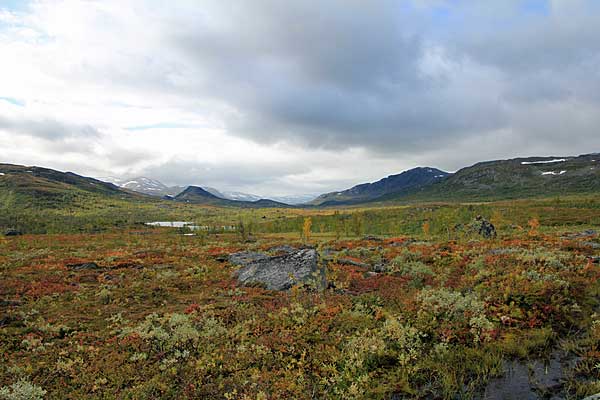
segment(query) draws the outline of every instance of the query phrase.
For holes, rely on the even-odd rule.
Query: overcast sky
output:
[[[44,166],[94,176],[148,176],[170,184],[196,184],[269,195],[327,192],[370,181],[417,166],[431,166],[451,171],[478,161],[532,155],[571,155],[600,151],[600,0],[410,0],[402,1],[326,0],[303,1],[259,0],[153,0],[46,1],[0,0],[0,162]]]

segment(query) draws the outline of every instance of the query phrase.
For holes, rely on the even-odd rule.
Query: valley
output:
[[[219,197],[200,187],[190,186],[171,198],[154,196],[73,174],[35,167],[0,165],[0,226],[6,235],[0,239],[0,385],[7,389],[19,377],[51,399],[86,398],[337,399],[341,398],[398,399],[499,399],[506,392],[525,399],[552,398],[579,399],[599,392],[597,366],[600,361],[600,235],[600,204],[596,189],[598,181],[591,155],[568,159],[536,158],[477,164],[452,174],[418,169],[335,194],[319,196],[320,205],[293,206],[269,200],[235,201]],[[535,372],[527,379],[521,372],[530,369]]]

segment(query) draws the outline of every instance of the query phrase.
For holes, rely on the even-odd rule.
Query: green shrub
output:
[[[44,395],[46,394],[46,390],[24,379],[22,379],[9,386],[5,386],[0,389],[0,400],[39,400],[43,399]]]
[[[475,342],[490,339],[489,332],[494,327],[491,321],[488,320],[485,314],[485,303],[472,293],[464,293],[443,288],[436,289],[425,289],[416,297],[421,304],[420,314],[425,315],[433,315],[434,320],[455,323],[459,325],[468,326]]]

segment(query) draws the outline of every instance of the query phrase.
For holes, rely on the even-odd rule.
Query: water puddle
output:
[[[577,359],[572,356],[567,356],[563,351],[555,350],[547,360],[535,360],[525,361],[515,360],[505,362],[504,367],[505,372],[504,376],[490,380],[482,396],[482,400],[528,400],[549,399],[556,400],[565,398],[563,391],[563,383],[567,375],[567,371],[575,366]]]

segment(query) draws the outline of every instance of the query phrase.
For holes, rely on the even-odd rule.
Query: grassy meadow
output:
[[[84,199],[67,207],[33,209],[5,200],[0,217],[0,227],[21,230],[25,235],[0,238],[0,399],[477,399],[490,398],[485,389],[502,377],[507,363],[551,362],[560,358],[560,384],[536,386],[536,395],[543,399],[556,395],[577,400],[600,391],[600,237],[590,230],[600,230],[600,203],[594,195],[483,203],[374,204],[370,207],[307,209],[241,209],[208,207],[154,200]],[[314,246],[327,257],[328,287],[321,292],[307,287],[280,292],[238,285],[226,256],[239,250],[269,251],[277,245]],[[495,224],[498,236],[489,240],[481,237],[469,227],[478,214]],[[190,236],[187,229],[145,227],[150,221],[188,221],[207,228]]]

